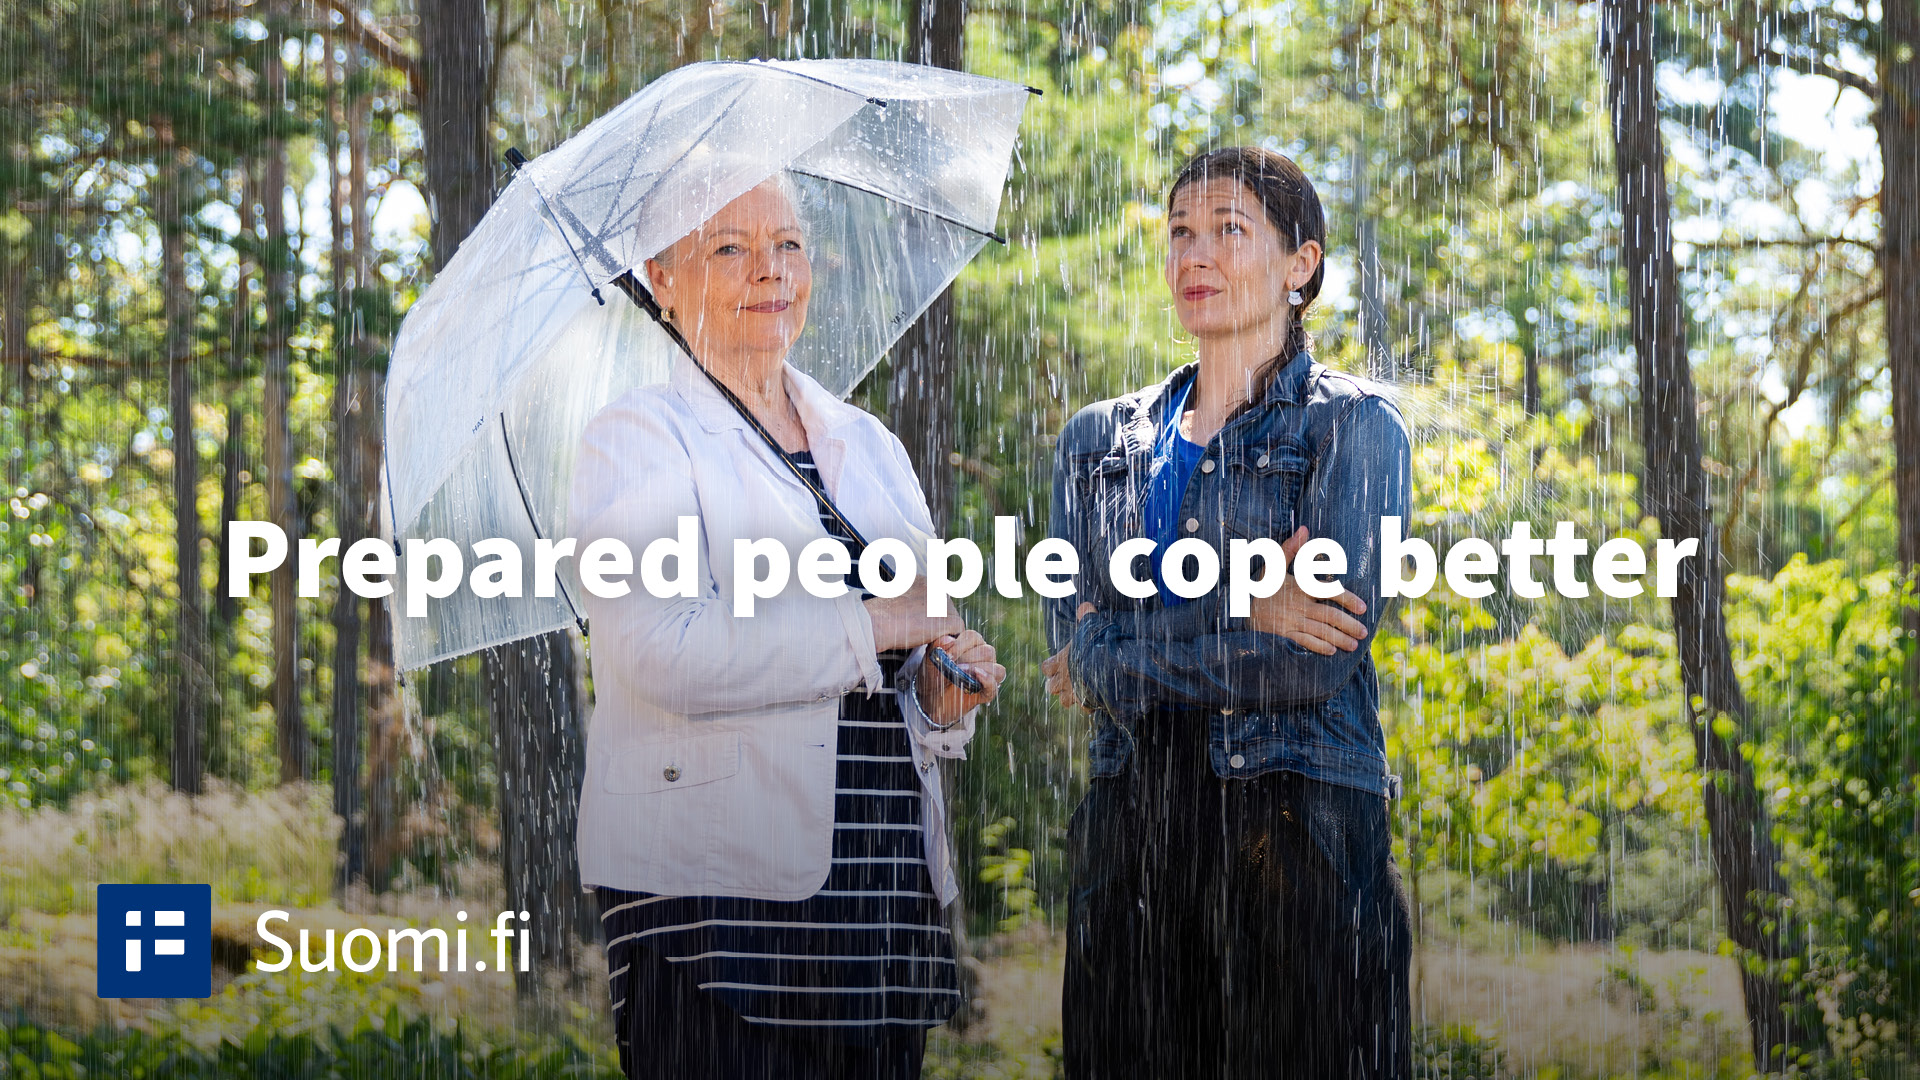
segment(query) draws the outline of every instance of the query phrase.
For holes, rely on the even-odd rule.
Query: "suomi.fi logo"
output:
[[[145,885],[104,884],[97,887],[97,996],[101,998],[205,998],[211,996],[211,886],[205,884]]]

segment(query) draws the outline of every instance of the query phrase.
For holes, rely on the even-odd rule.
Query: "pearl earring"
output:
[[[1288,297],[1289,304],[1293,306],[1302,306],[1304,302],[1303,296],[1297,288],[1289,292]]]

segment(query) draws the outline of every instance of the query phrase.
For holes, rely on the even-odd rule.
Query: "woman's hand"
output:
[[[909,590],[896,598],[873,597],[863,601],[873,625],[876,650],[909,649],[931,642],[944,636],[957,635],[966,630],[964,621],[954,614],[939,618],[928,616],[925,577],[917,577]]]
[[[943,728],[959,723],[968,711],[994,699],[1006,676],[1006,669],[995,661],[995,650],[977,631],[966,629],[955,635],[944,635],[929,643],[931,648],[940,648],[982,683],[980,693],[970,693],[947,679],[933,662],[930,653],[923,661],[915,680],[915,689],[922,708],[936,727]]]
[[[1080,705],[1073,685],[1069,664],[1070,644],[1042,662],[1041,670],[1046,679],[1046,692],[1058,699],[1060,705],[1065,708],[1074,708]],[[1076,620],[1082,620],[1097,610],[1092,603],[1082,602],[1076,613]]]
[[[1251,599],[1249,619],[1255,630],[1284,637],[1317,654],[1332,655],[1337,651],[1354,651],[1367,636],[1367,628],[1354,617],[1367,611],[1365,602],[1348,590],[1325,602],[1308,596],[1300,590],[1296,579],[1289,573],[1280,589],[1270,597]],[[1300,528],[1282,546],[1290,567],[1294,554],[1308,538],[1307,530]]]

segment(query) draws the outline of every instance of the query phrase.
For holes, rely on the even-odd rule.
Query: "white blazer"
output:
[[[743,619],[732,615],[734,540],[776,537],[794,558],[807,542],[825,536],[814,497],[689,360],[679,356],[667,383],[632,391],[600,412],[587,425],[573,480],[569,529],[581,548],[603,536],[624,541],[638,563],[648,542],[675,535],[680,515],[698,516],[701,595],[694,599],[652,597],[635,576],[626,597],[584,597],[595,695],[577,837],[583,883],[669,895],[720,895],[791,901],[813,896],[829,874],[833,833],[839,698],[881,685],[872,625],[857,589],[831,600],[811,596],[795,582]],[[789,365],[785,375],[826,490],[865,538],[898,537],[913,546],[922,568],[932,522],[923,495],[901,443],[874,417],[836,397]],[[933,756],[959,756],[972,730],[972,714],[951,733],[933,734],[911,693],[898,694],[923,792],[924,852],[942,905],[958,892],[946,837],[940,775]]]

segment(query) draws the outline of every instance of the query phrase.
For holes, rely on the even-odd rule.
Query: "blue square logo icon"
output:
[[[135,885],[106,883],[97,887],[97,996],[101,998],[205,998],[211,996],[211,886],[206,884]]]

